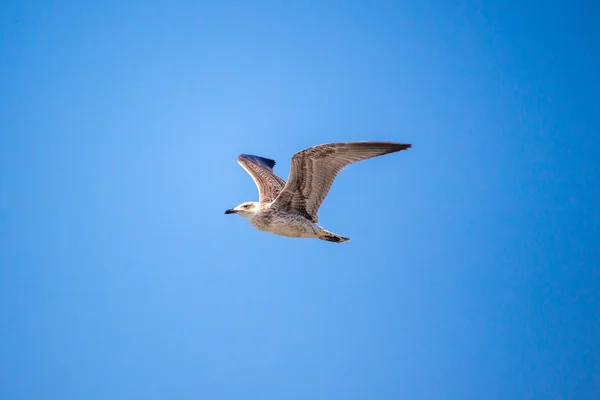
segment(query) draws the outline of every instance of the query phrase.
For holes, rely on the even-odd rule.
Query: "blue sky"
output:
[[[344,2],[47,2],[7,1],[0,6],[0,292],[0,398],[7,399],[588,399],[600,397],[599,295],[600,279],[599,145],[600,109],[599,7],[592,2],[468,1]],[[322,226],[353,240],[341,245],[315,240],[293,240],[257,231],[241,218],[222,214],[225,209],[258,198],[253,182],[236,163],[237,154],[248,153],[277,159],[276,172],[286,180],[291,154],[315,144],[354,140],[386,140],[413,143],[413,149],[353,165],[339,175],[319,214]]]

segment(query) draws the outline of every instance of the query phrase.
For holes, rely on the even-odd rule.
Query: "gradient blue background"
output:
[[[0,399],[600,399],[600,135],[600,16],[597,3],[578,1],[414,1],[406,2],[75,2],[3,2],[0,8],[0,315]],[[316,240],[293,240],[256,231],[243,218],[222,215],[225,209],[258,197],[253,182],[235,162],[240,152],[277,159],[276,172],[286,179],[292,153],[321,142],[390,139],[414,144],[411,150],[352,165],[339,176],[320,212],[322,225],[353,240],[343,246]]]

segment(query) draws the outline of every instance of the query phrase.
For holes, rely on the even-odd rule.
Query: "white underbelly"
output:
[[[280,226],[278,227],[274,227],[269,230],[269,232],[275,234],[283,236],[298,238],[313,238],[317,237],[316,232],[311,229],[299,229],[296,227],[284,227]]]
[[[256,227],[270,233],[283,236],[297,238],[314,238],[318,237],[319,227],[311,222],[306,220],[301,223],[291,223],[283,224],[272,223],[267,226]]]

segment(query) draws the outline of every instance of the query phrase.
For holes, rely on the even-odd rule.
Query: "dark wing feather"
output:
[[[273,168],[276,162],[273,160],[253,155],[243,154],[238,157],[238,162],[248,173],[254,181],[258,189],[260,202],[269,202],[274,200],[279,194],[285,185],[285,181],[273,173]]]
[[[410,148],[410,144],[387,142],[351,142],[347,143],[335,143],[320,145],[298,152],[292,156],[290,175],[287,183],[273,205],[281,209],[301,215],[316,223],[318,222],[318,211],[338,173],[352,163]]]

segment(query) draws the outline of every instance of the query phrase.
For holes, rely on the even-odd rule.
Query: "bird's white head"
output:
[[[225,214],[237,214],[249,220],[251,220],[259,213],[260,209],[258,202],[245,202],[232,209],[225,210]]]

